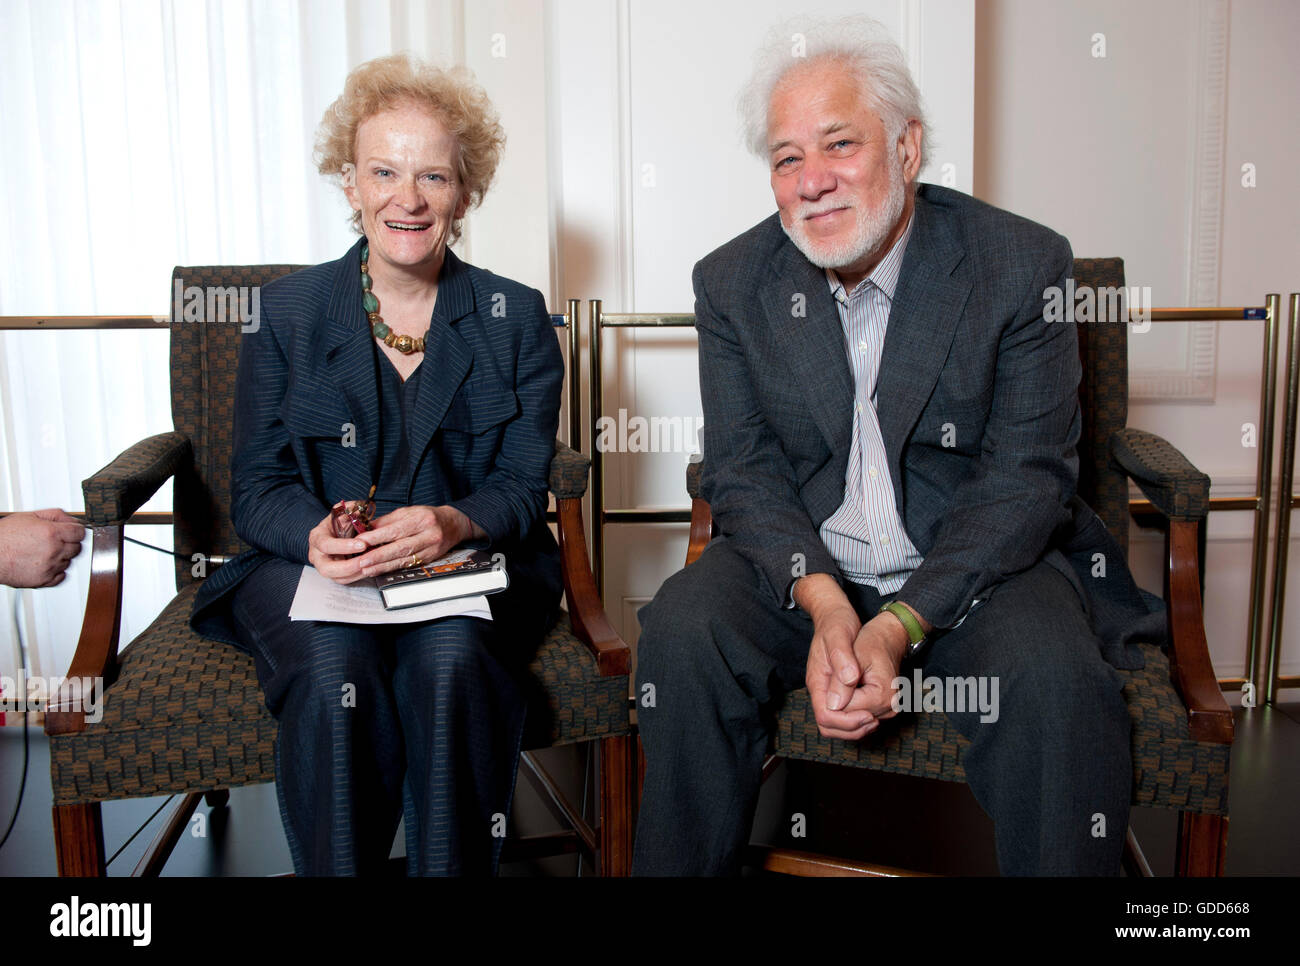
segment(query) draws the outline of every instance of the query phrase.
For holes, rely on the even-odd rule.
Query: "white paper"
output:
[[[466,616],[492,620],[487,596],[481,595],[434,602],[393,610],[384,607],[377,587],[368,579],[349,585],[341,585],[321,575],[312,566],[304,566],[289,614],[291,620],[314,620],[361,624],[403,624],[451,616]]]

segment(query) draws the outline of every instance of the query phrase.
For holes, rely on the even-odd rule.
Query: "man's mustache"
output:
[[[797,217],[801,220],[805,220],[835,211],[850,209],[855,206],[849,204],[837,204],[832,206],[815,208],[811,206],[801,206],[797,211]]]

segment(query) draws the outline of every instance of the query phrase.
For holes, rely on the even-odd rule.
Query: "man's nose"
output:
[[[804,158],[799,185],[801,196],[812,201],[836,187],[836,180],[834,174],[826,160],[815,152],[811,152]]]

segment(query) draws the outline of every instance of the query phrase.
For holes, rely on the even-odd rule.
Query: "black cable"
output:
[[[21,777],[18,795],[10,820],[4,834],[0,839],[0,849],[7,842],[14,827],[23,801],[29,763],[29,714],[24,701],[23,722],[23,753]],[[26,679],[27,666],[26,649],[22,635],[20,612],[21,595],[15,592],[13,617],[23,674],[21,678]]]
[[[124,539],[128,542],[133,543],[179,559],[190,559],[185,555],[174,551],[170,551],[131,537],[124,535]]]
[[[188,559],[186,555],[150,544],[124,534],[124,540],[172,557],[179,559]],[[83,524],[87,531],[92,531],[93,527]]]

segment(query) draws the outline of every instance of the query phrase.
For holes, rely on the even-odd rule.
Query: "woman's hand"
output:
[[[348,584],[365,577],[360,568],[358,555],[366,550],[367,546],[356,537],[340,538],[335,535],[334,518],[332,513],[310,531],[308,561],[322,575],[342,584]]]
[[[361,576],[375,576],[414,565],[416,558],[422,563],[428,563],[446,554],[456,546],[472,538],[482,538],[486,534],[461,511],[451,506],[412,506],[400,508],[373,521],[374,529],[360,534],[350,542],[362,543],[368,552],[355,559]]]

